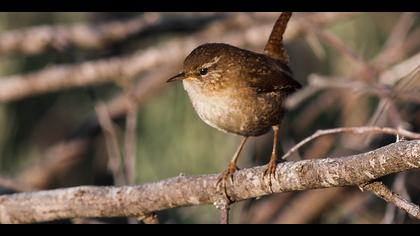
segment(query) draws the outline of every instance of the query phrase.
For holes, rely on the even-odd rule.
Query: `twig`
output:
[[[209,175],[188,177],[180,176],[158,182],[135,186],[111,187],[79,187],[46,191],[5,195],[0,197],[0,223],[17,223],[38,222],[70,218],[129,216],[139,216],[170,208],[185,206],[207,204],[216,202],[220,197],[215,185],[218,175]],[[276,170],[277,179],[272,180],[272,189],[275,193],[320,188],[344,186],[357,186],[377,179],[383,176],[420,167],[420,141],[402,141],[365,153],[352,156],[330,159],[331,158],[279,163]],[[227,187],[231,197],[234,202],[272,194],[261,177],[265,169],[265,165],[253,168],[240,170],[234,174],[235,185]],[[415,213],[411,208],[404,208],[409,210],[410,214]],[[400,200],[394,196],[393,200]]]
[[[140,217],[138,219],[139,221],[143,221],[146,224],[159,224],[159,220],[156,214],[153,213],[146,216],[142,217]]]
[[[331,129],[323,130],[319,130],[310,136],[306,138],[291,148],[288,152],[283,155],[282,159],[284,159],[291,155],[294,152],[307,143],[321,136],[340,133],[351,133],[355,134],[372,133],[372,132],[377,133],[381,133],[393,135],[398,135],[409,138],[414,139],[420,139],[420,134],[411,132],[403,129],[397,129],[385,127],[375,127],[364,126],[360,127],[346,127]]]
[[[133,100],[134,99],[129,99],[131,104],[126,105],[129,107],[126,118],[126,125],[124,143],[124,149],[125,153],[124,157],[125,173],[127,184],[132,185],[135,181],[136,157],[136,138],[137,116],[137,108]],[[128,92],[128,96],[132,97],[131,92]]]
[[[95,107],[95,109],[99,123],[101,127],[104,132],[104,136],[106,144],[106,148],[109,156],[109,167],[113,174],[114,179],[117,185],[122,185],[126,183],[125,177],[121,167],[121,156],[116,131],[107,109],[106,104],[100,101]]]
[[[226,206],[221,209],[220,210],[220,224],[229,224],[229,213],[230,207],[228,206]]]
[[[62,175],[67,172],[78,163],[80,163],[85,152],[92,144],[92,140],[88,138],[75,138],[75,139],[59,142],[44,151],[42,155],[43,157],[39,163],[29,165],[29,167],[21,171],[19,175],[15,180],[34,189],[48,189],[56,186],[57,177]]]
[[[361,67],[366,76],[365,79],[369,80],[373,79],[376,73],[366,60],[352,49],[353,48],[348,47],[345,43],[334,34],[320,27],[315,23],[312,22],[307,19],[300,21],[307,31],[315,33],[319,38],[326,42],[352,61],[353,62]]]
[[[397,87],[393,88],[379,85],[369,85],[361,81],[347,81],[342,79],[336,78],[330,78],[328,79],[319,75],[313,74],[308,77],[309,86],[315,89],[349,89],[357,91],[370,94],[374,94],[381,97],[396,97],[412,101],[413,102],[420,103],[420,91],[415,91],[414,89],[408,90],[404,90]]]
[[[34,191],[35,189],[31,187],[26,185],[26,184],[21,182],[14,179],[3,177],[0,176],[0,187],[5,188],[18,192]]]
[[[312,190],[307,192],[300,193],[297,197],[288,202],[285,208],[272,222],[275,224],[302,224],[309,223],[327,209],[334,201],[345,193],[346,189],[342,188],[333,188],[329,189]]]
[[[410,201],[410,199],[406,191],[405,185],[406,177],[406,172],[401,172],[396,175],[392,188],[392,191],[397,192],[395,193],[400,194],[409,201]],[[386,210],[384,216],[382,220],[382,223],[386,224],[390,224],[394,222],[395,222],[396,214],[396,207],[394,204],[388,203],[386,207]],[[402,213],[405,214],[405,213],[406,212]]]
[[[399,196],[398,194],[394,193],[381,182],[376,181],[371,183],[370,183],[360,186],[362,190],[366,190],[370,191],[376,195],[377,196],[385,200],[386,202],[394,204],[398,207],[417,219],[420,219],[420,210],[419,206],[414,204]]]
[[[373,64],[376,65],[376,68],[386,68],[391,58],[395,57],[394,55],[400,51],[405,43],[410,29],[415,21],[415,13],[402,13],[398,21],[393,28],[380,53],[373,60]]]

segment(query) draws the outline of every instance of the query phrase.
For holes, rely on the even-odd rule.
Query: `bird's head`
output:
[[[201,84],[215,84],[222,80],[222,75],[225,75],[228,70],[230,66],[229,55],[232,46],[225,44],[218,44],[215,43],[211,44],[205,44],[198,47],[191,52],[186,58],[183,65],[183,70],[178,74],[170,78],[167,82],[182,80],[190,81],[194,83]]]

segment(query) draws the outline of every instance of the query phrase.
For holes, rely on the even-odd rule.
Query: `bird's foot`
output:
[[[276,179],[275,171],[276,171],[277,164],[277,160],[276,156],[274,159],[273,156],[270,160],[266,169],[263,173],[263,180],[266,184],[268,186],[269,190],[271,193],[273,192],[272,187],[272,179]]]
[[[218,192],[222,192],[226,199],[230,201],[231,200],[227,192],[227,188],[228,180],[230,180],[233,185],[233,173],[237,171],[238,169],[238,168],[235,164],[231,163],[230,163],[227,169],[220,174],[217,180],[216,184],[216,188]]]

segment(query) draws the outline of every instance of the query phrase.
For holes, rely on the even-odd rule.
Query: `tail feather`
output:
[[[289,20],[293,13],[289,12],[283,12],[279,17],[274,26],[268,41],[265,47],[264,52],[264,53],[273,58],[281,61],[286,64],[290,63],[289,62],[289,58],[287,53],[283,45],[283,35],[286,29]]]

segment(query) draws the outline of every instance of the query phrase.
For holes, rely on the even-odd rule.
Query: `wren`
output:
[[[271,179],[274,175],[277,162],[277,145],[280,124],[286,112],[284,105],[286,98],[302,86],[293,78],[292,72],[288,65],[289,58],[283,44],[283,35],[292,13],[285,12],[280,15],[274,26],[263,53],[258,53],[221,43],[211,43],[202,45],[193,50],[185,59],[182,72],[168,80],[168,82],[181,80],[196,112],[205,123],[219,130],[243,136],[242,140],[227,168],[219,177],[217,183],[218,189],[222,188],[227,199],[227,182],[229,178],[233,181],[233,173],[238,169],[236,164],[240,153],[248,137],[261,135],[267,132],[272,128],[274,132],[273,148],[271,158],[263,177],[265,181],[268,176],[268,185],[271,191]]]

